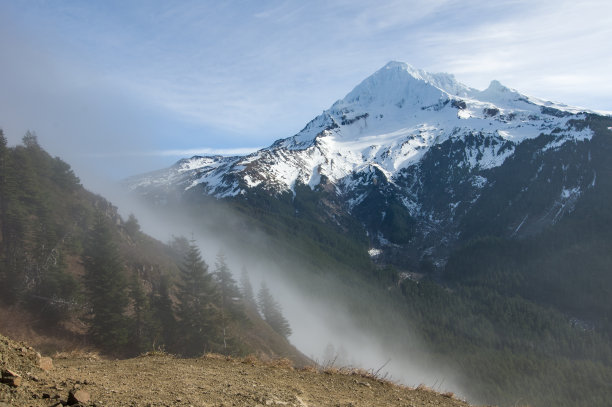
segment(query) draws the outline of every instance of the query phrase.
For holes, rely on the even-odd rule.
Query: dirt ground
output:
[[[58,406],[67,404],[69,391],[81,390],[80,395],[90,399],[80,404],[86,406],[216,406],[343,406],[408,406],[469,407],[467,403],[456,399],[450,394],[442,395],[427,389],[411,389],[399,386],[356,372],[340,372],[333,369],[322,371],[312,368],[294,369],[288,360],[273,361],[265,363],[251,357],[243,359],[229,359],[215,354],[195,359],[183,359],[161,354],[148,355],[126,360],[103,360],[92,355],[72,354],[54,358],[52,370],[45,371],[38,367],[39,359],[35,350],[22,343],[11,342],[0,336],[0,366],[5,372],[9,369],[23,378],[18,388],[0,382],[0,407],[13,406]]]

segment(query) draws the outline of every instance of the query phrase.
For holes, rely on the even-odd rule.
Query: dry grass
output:
[[[168,353],[163,345],[155,346],[155,344],[154,343],[151,350],[143,353],[138,356],[139,358],[144,357],[164,356],[167,357],[175,357],[175,355]]]
[[[323,368],[321,371],[326,374],[332,375],[333,374],[341,374],[341,369],[336,367],[332,365],[333,366],[328,366]]]
[[[253,354],[250,354],[248,355],[242,359],[242,363],[247,364],[249,364],[253,366],[260,364],[261,364],[261,362],[257,355]]]
[[[274,359],[266,363],[266,366],[290,370],[294,370],[294,366],[293,361],[287,358],[280,358],[278,359]]]
[[[416,387],[416,390],[422,391],[430,393],[437,393],[434,389],[422,383]]]
[[[368,370],[362,368],[344,367],[337,367],[333,363],[329,363],[324,366],[318,365],[307,365],[296,370],[303,372],[333,375],[355,376],[360,378],[367,379],[367,381],[361,381],[355,380],[356,383],[370,387],[368,381],[380,384],[386,386],[392,386],[400,388],[421,391],[442,396],[449,399],[455,400],[459,400],[455,394],[449,391],[443,393],[423,384],[421,384],[415,388],[399,384],[388,377],[387,373],[380,373],[386,364],[376,370],[372,369]],[[287,358],[283,358],[271,359],[265,355],[250,354],[240,359],[234,359],[230,357],[213,353],[206,353],[205,358],[220,360],[236,360],[252,366],[265,366],[275,368],[291,370],[295,369],[294,362]]]
[[[167,352],[163,349],[153,349],[155,350],[148,351],[139,355],[138,358],[151,357],[157,357],[161,356],[166,357],[173,357],[175,356]]]
[[[92,351],[88,351],[81,349],[72,349],[74,350],[56,352],[53,356],[54,359],[75,359],[96,360],[100,360],[101,358],[98,352]]]
[[[203,358],[207,359],[218,360],[226,360],[228,361],[233,360],[231,356],[228,356],[217,353],[212,353],[210,352],[203,355]]]
[[[319,371],[317,367],[313,365],[308,365],[301,368],[300,371],[304,372],[313,373],[318,373]]]
[[[449,392],[442,393],[442,396],[452,399],[456,399],[456,395],[452,392],[449,391]]]

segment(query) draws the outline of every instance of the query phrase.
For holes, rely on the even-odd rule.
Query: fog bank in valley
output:
[[[118,205],[123,218],[134,212],[143,231],[166,243],[173,236],[183,236],[196,241],[206,262],[212,271],[218,251],[223,252],[236,281],[240,279],[241,270],[246,269],[255,293],[264,281],[282,308],[283,314],[289,321],[293,332],[289,339],[300,351],[322,366],[361,368],[406,385],[417,386],[421,383],[442,391],[452,391],[461,395],[467,395],[454,381],[456,373],[439,361],[434,362],[427,347],[405,316],[391,306],[385,290],[359,285],[359,277],[346,279],[338,276],[331,270],[313,270],[287,255],[280,260],[271,258],[267,252],[275,243],[262,232],[251,228],[245,229],[245,222],[235,212],[225,208],[221,202],[204,204],[198,211],[199,216],[191,217],[184,212],[145,204],[120,188],[106,191],[111,201]]]

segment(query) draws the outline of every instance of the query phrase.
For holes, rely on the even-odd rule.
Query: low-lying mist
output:
[[[190,210],[181,210],[182,206],[155,207],[118,188],[104,193],[118,206],[122,217],[132,213],[136,216],[144,232],[162,241],[168,242],[172,236],[183,236],[196,241],[206,262],[212,270],[218,252],[223,251],[235,279],[239,281],[241,271],[245,268],[256,292],[264,281],[282,308],[283,315],[289,320],[292,331],[289,341],[304,354],[323,367],[350,368],[361,368],[382,377],[410,386],[422,384],[440,391],[451,391],[464,397],[468,394],[456,384],[456,372],[429,351],[428,347],[410,321],[393,306],[392,294],[382,288],[369,285],[357,274],[338,273],[334,270],[323,270],[304,264],[292,254],[281,252],[274,241],[261,231],[257,230],[238,213],[225,207],[222,202],[206,201],[199,206],[196,215]]]

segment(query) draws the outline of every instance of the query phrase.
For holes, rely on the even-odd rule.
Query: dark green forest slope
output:
[[[359,233],[346,230],[346,222],[336,225],[316,220],[325,194],[297,187],[295,196],[249,195],[247,200],[227,200],[225,210],[230,207],[236,222],[217,224],[204,216],[211,213],[211,199],[196,193],[190,199],[163,209],[172,212],[190,213],[190,219],[202,219],[198,227],[217,231],[234,229],[233,244],[277,262],[301,289],[324,301],[334,298],[365,331],[377,331],[391,351],[412,354],[425,342],[429,351],[418,363],[432,363],[458,373],[457,383],[473,401],[506,406],[524,405],[541,406],[605,406],[612,395],[612,343],[607,323],[609,302],[606,298],[610,284],[603,276],[610,267],[611,236],[606,215],[599,216],[596,207],[587,199],[569,216],[540,235],[516,239],[481,237],[471,240],[453,253],[446,267],[439,271],[422,265],[418,270],[401,270],[389,265],[373,263],[367,254],[367,243]],[[251,239],[248,230],[265,230],[266,239]],[[601,205],[599,212],[610,212]]]
[[[383,264],[374,264],[367,255],[368,243],[360,226],[346,219],[335,224],[318,219],[334,204],[324,190],[297,186],[295,196],[283,195],[273,197],[256,189],[245,199],[225,200],[240,220],[233,225],[240,239],[248,239],[243,231],[252,229],[263,230],[270,239],[263,242],[248,240],[240,243],[281,263],[290,258],[301,267],[284,267],[304,290],[317,291],[321,297],[341,297],[363,328],[393,333],[398,325],[418,334],[431,351],[428,360],[445,364],[460,373],[459,382],[473,400],[500,405],[569,406],[606,406],[612,395],[612,348],[609,298],[612,290],[612,213],[608,206],[612,198],[609,152],[610,143],[599,130],[591,142],[566,146],[566,154],[573,154],[572,149],[590,149],[598,171],[597,184],[587,191],[573,210],[558,222],[538,233],[519,237],[499,237],[483,228],[451,253],[448,263],[439,269],[422,262],[416,270],[399,269]],[[202,218],[209,199],[194,190],[191,197],[171,210],[187,209],[197,218]],[[398,344],[397,337],[388,339],[389,348],[410,350],[414,345],[409,334]],[[322,274],[340,284],[316,285],[309,276]],[[204,222],[200,227],[221,228]],[[590,126],[598,126],[595,117]]]
[[[288,356],[300,361],[306,360],[285,340],[286,332],[278,334],[274,323],[261,318],[251,293],[240,289],[230,273],[223,256],[219,254],[216,264],[210,266],[203,261],[197,243],[180,237],[167,244],[163,244],[142,233],[135,216],[123,220],[115,207],[103,198],[86,191],[67,163],[51,156],[40,147],[34,134],[28,133],[23,139],[23,145],[8,148],[5,136],[0,133],[0,309],[4,314],[26,316],[21,324],[34,323],[33,329],[44,337],[49,350],[66,343],[86,347],[117,356],[128,356],[159,349],[188,356],[197,355],[210,351],[242,355],[257,351],[270,356]],[[18,328],[21,318],[9,318],[12,328]]]

